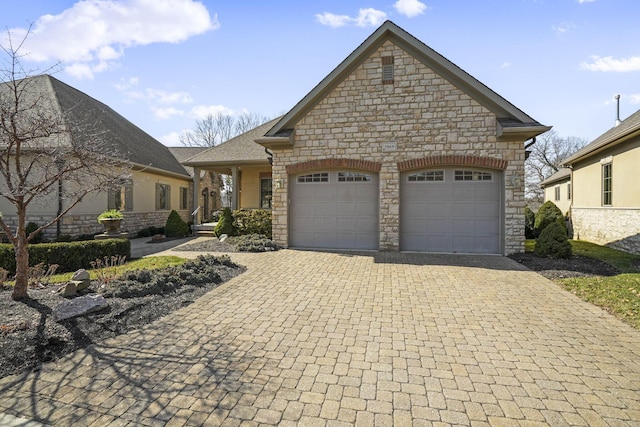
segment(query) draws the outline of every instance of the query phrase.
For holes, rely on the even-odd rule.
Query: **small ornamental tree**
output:
[[[534,252],[537,256],[553,258],[570,258],[572,255],[572,248],[567,236],[566,229],[557,222],[552,222],[542,231],[535,244]]]
[[[542,231],[550,224],[554,222],[558,223],[566,232],[566,228],[564,216],[561,210],[551,201],[547,201],[541,206],[535,216],[535,222],[534,227],[536,236],[539,236]]]
[[[224,234],[231,236],[235,235],[234,218],[231,210],[229,207],[225,207],[222,212],[219,219],[217,224],[214,230],[215,235],[219,237]]]
[[[109,190],[129,174],[130,166],[126,159],[110,141],[101,124],[101,117],[94,115],[79,102],[64,109],[51,96],[51,77],[47,75],[37,75],[25,70],[21,62],[23,55],[20,51],[29,33],[21,40],[15,43],[9,31],[3,45],[0,40],[0,92],[0,195],[11,209],[0,214],[0,228],[15,250],[16,272],[12,296],[15,301],[27,298],[29,263],[28,245],[46,228],[56,223],[90,193]],[[27,214],[31,205],[39,203],[51,203],[51,199],[57,201],[58,208],[54,217],[27,232]]]
[[[166,237],[183,237],[189,235],[189,225],[185,222],[182,219],[176,210],[172,210],[166,222],[165,227],[165,233]]]

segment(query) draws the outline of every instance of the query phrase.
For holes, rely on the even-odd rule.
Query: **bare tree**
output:
[[[70,121],[67,114],[61,112],[43,89],[47,76],[39,76],[23,67],[21,49],[29,33],[16,45],[8,32],[7,42],[0,46],[5,60],[0,83],[0,193],[3,199],[10,203],[13,212],[5,212],[6,218],[0,214],[0,228],[14,247],[16,262],[15,284],[12,295],[13,300],[27,299],[29,263],[28,243],[42,230],[56,223],[89,193],[107,189],[127,175],[130,168],[124,157],[108,144],[106,135],[96,130],[96,118],[88,116],[80,105],[76,106],[76,120]],[[58,200],[59,208],[56,215],[36,230],[27,235],[26,230],[28,209],[34,203],[51,203]],[[15,214],[15,224],[6,221]]]
[[[194,129],[186,131],[180,136],[180,141],[184,146],[201,147],[212,147],[250,130],[264,123],[268,120],[266,117],[252,113],[244,112],[236,118],[232,115],[223,113],[209,114],[203,119],[197,120]]]
[[[185,131],[180,137],[180,141],[183,145],[195,147],[212,147],[257,127],[269,120],[267,117],[256,113],[243,112],[236,118],[229,114],[218,113],[214,115],[210,114],[203,119],[196,121],[196,125],[193,130]],[[227,175],[220,175],[218,178],[223,191],[226,204],[230,204],[232,187],[231,176]]]
[[[540,187],[540,183],[555,173],[560,170],[560,165],[563,160],[579,150],[587,144],[588,140],[584,138],[572,137],[568,137],[564,138],[559,136],[556,131],[551,130],[536,138],[536,143],[529,148],[530,154],[525,164],[526,180],[525,178],[526,196],[527,200],[531,202],[538,202],[542,203],[544,200],[544,192]]]

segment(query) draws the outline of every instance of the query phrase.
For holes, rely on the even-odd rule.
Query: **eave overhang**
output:
[[[509,140],[516,139],[525,140],[533,138],[543,133],[548,131],[552,128],[551,126],[537,125],[526,125],[514,127],[502,127],[498,122],[497,128],[496,135],[499,140]]]
[[[286,136],[265,136],[261,138],[256,139],[255,142],[260,145],[268,149],[275,150],[291,148],[293,147],[293,133]]]
[[[623,143],[637,137],[640,137],[640,122],[638,124],[617,134],[614,134],[592,147],[587,146],[585,150],[579,150],[578,152],[564,160],[561,164],[561,166],[570,167],[574,164],[591,156],[599,153],[605,150]]]

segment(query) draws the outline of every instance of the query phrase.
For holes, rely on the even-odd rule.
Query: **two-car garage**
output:
[[[502,252],[502,172],[495,170],[455,167],[414,170],[400,174],[399,224],[400,251],[459,253],[481,253],[496,254]],[[378,250],[379,240],[379,201],[380,187],[378,174],[366,171],[346,170],[304,172],[290,177],[289,246],[300,248]]]

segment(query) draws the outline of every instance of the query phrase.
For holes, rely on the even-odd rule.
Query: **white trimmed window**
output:
[[[493,173],[486,172],[467,170],[454,170],[454,181],[492,181],[493,177]]]
[[[297,177],[297,183],[318,183],[329,182],[329,172],[320,172],[318,173],[314,173],[303,175]]]
[[[444,182],[444,170],[434,170],[432,171],[424,171],[413,173],[407,175],[407,182]]]
[[[338,182],[371,182],[372,178],[371,174],[364,173],[358,172],[338,172]]]

